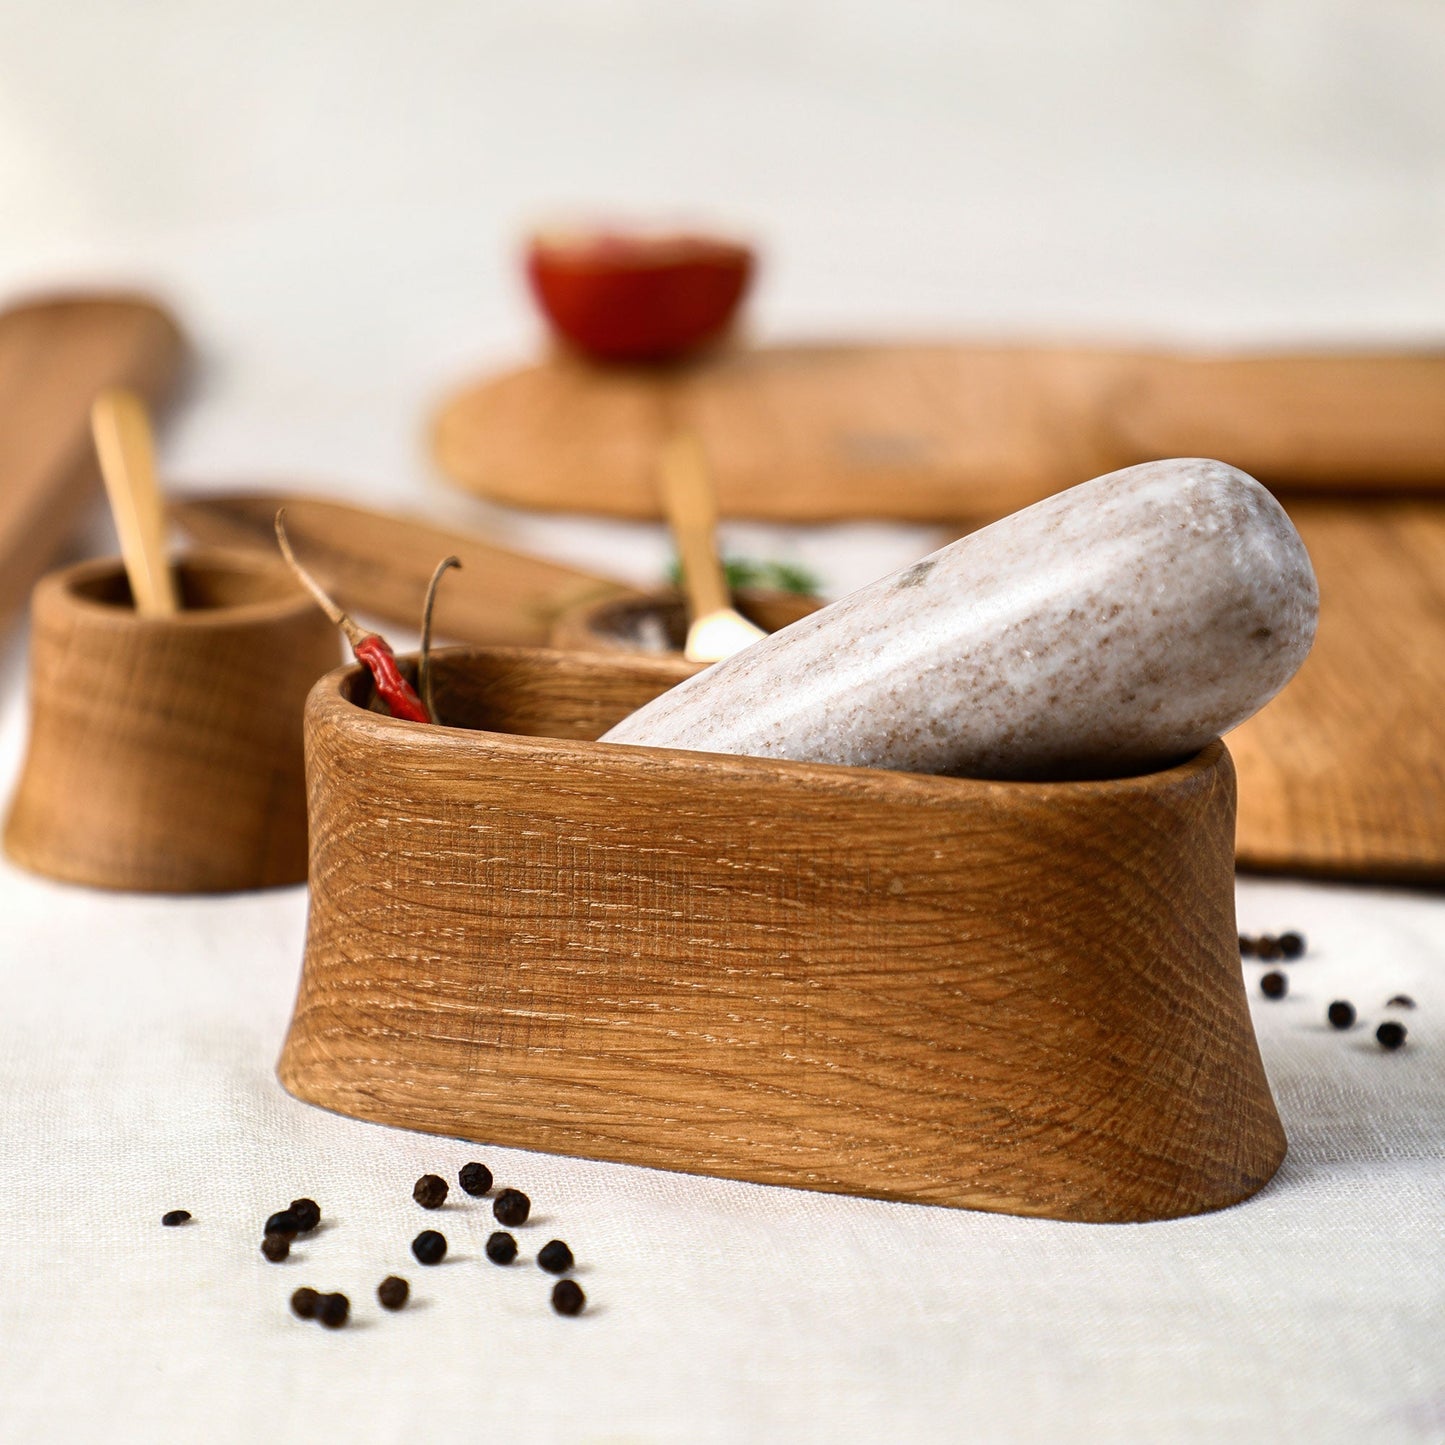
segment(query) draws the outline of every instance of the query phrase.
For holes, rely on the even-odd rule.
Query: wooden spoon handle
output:
[[[673,435],[663,444],[659,459],[660,480],[668,520],[682,565],[683,581],[692,620],[730,607],[730,595],[716,544],[717,505],[707,462],[696,434],[684,431]]]
[[[166,616],[180,611],[180,599],[166,553],[164,512],[156,472],[151,428],[144,404],[130,391],[111,387],[98,395],[92,409],[92,430],[136,610],[143,616]]]

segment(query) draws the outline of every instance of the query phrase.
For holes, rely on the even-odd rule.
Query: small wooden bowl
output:
[[[33,599],[31,654],[31,724],[28,752],[4,831],[5,850],[15,862],[50,877],[102,887],[162,892],[228,891],[302,881],[306,872],[306,828],[301,720],[305,698],[316,678],[337,664],[341,649],[334,628],[279,564],[243,552],[203,551],[175,563],[186,610],[170,618],[140,618],[119,560],[89,561],[52,574],[38,583]]]
[[[583,602],[562,613],[553,626],[550,639],[553,647],[569,650],[681,655],[687,635],[687,606],[680,592],[673,590],[637,595],[610,596]],[[821,598],[786,592],[745,589],[735,594],[734,603],[740,613],[768,633],[775,632],[824,606]]]
[[[438,655],[439,714],[480,731],[403,723],[368,710],[369,680],[354,667],[324,677],[306,705],[312,896],[302,985],[278,1072],[293,1095],[356,1117],[496,1143],[763,1182],[1084,1221],[1156,1220],[1230,1205],[1260,1189],[1282,1159],[1286,1144],[1257,1051],[1242,979],[1233,904],[1234,774],[1222,743],[1161,774],[1104,782],[998,783],[603,744],[588,740],[692,670],[672,661],[496,648]]]

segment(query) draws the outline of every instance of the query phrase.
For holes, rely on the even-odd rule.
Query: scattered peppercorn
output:
[[[494,1181],[492,1171],[486,1166],[478,1162],[470,1162],[462,1167],[458,1177],[461,1188],[470,1196],[477,1197],[485,1195],[492,1187]]]
[[[1357,1015],[1355,1007],[1350,1002],[1343,1000],[1337,1000],[1330,1004],[1327,1013],[1328,1020],[1333,1027],[1340,1030],[1349,1029],[1355,1023]]]
[[[320,1221],[321,1213],[319,1207],[313,1199],[303,1197],[292,1201],[286,1212],[292,1215],[298,1224],[300,1233],[309,1233],[317,1227]]]
[[[498,1231],[490,1235],[485,1246],[486,1256],[494,1263],[500,1265],[510,1264],[517,1257],[518,1247],[515,1238],[509,1233]]]
[[[1273,971],[1264,975],[1260,980],[1260,987],[1265,996],[1271,999],[1279,999],[1284,997],[1288,990],[1288,977],[1279,971]]]
[[[553,1274],[562,1274],[572,1267],[575,1261],[571,1250],[565,1242],[554,1239],[546,1244],[537,1254],[537,1263],[542,1269]]]
[[[445,1202],[448,1192],[448,1186],[445,1180],[434,1174],[426,1174],[417,1179],[413,1192],[413,1199],[425,1209],[437,1209]]]
[[[1279,940],[1271,935],[1262,935],[1255,940],[1255,956],[1264,961],[1272,961],[1284,957],[1284,952]]]
[[[302,1319],[309,1320],[315,1317],[321,1297],[315,1289],[308,1287],[301,1287],[292,1294],[290,1304],[293,1313]]]
[[[508,1187],[498,1195],[494,1202],[493,1209],[494,1217],[501,1223],[509,1227],[524,1225],[530,1213],[530,1199],[522,1192]]]
[[[1255,940],[1250,936],[1241,934],[1239,937],[1239,950],[1242,957],[1248,958],[1255,956]]]
[[[405,1306],[409,1296],[409,1284],[405,1279],[395,1276],[389,1276],[378,1285],[377,1293],[379,1301],[384,1308],[390,1311],[399,1310]]]
[[[335,1329],[344,1326],[349,1316],[349,1298],[341,1293],[330,1293],[320,1297],[317,1303],[316,1316],[324,1327]]]
[[[182,1225],[189,1222],[193,1217],[188,1210],[179,1209],[169,1211],[163,1214],[161,1222],[165,1226],[172,1227]]]
[[[425,1230],[418,1234],[412,1244],[412,1251],[418,1262],[424,1265],[434,1265],[440,1263],[447,1251],[447,1241],[441,1233],[433,1230]]]
[[[1387,1007],[1399,1007],[1407,1009],[1414,1009],[1416,1004],[1412,997],[1402,994],[1397,994],[1387,1001]]]
[[[1401,1047],[1406,1040],[1407,1030],[1402,1024],[1394,1021],[1388,1021],[1381,1024],[1376,1031],[1376,1039],[1383,1048],[1393,1051]]]
[[[296,1215],[289,1210],[272,1214],[267,1220],[263,1230],[264,1235],[284,1235],[288,1240],[293,1239],[301,1232],[301,1224]]]
[[[553,1308],[557,1313],[568,1316],[575,1316],[581,1312],[585,1304],[585,1295],[581,1288],[573,1279],[558,1280],[553,1289],[551,1299]]]
[[[1296,931],[1291,931],[1279,936],[1277,941],[1281,954],[1284,959],[1292,961],[1302,957],[1306,950],[1306,939]]]
[[[289,1255],[290,1245],[290,1239],[284,1234],[269,1233],[264,1236],[261,1247],[261,1251],[267,1260],[274,1263],[279,1263],[285,1261]]]

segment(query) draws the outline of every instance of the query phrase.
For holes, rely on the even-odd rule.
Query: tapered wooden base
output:
[[[31,657],[31,727],[26,759],[5,826],[4,847],[11,859],[41,874],[91,886],[162,892],[225,891],[298,882],[306,876],[306,838],[301,713],[311,683],[336,663],[341,648],[334,628],[279,563],[244,554],[209,550],[181,560],[176,569],[186,608],[173,616],[143,618],[134,610],[121,563],[111,559],[81,563],[43,579],[34,593]]]
[[[279,1075],[296,1096],[357,1117],[484,1141],[786,1185],[1086,1221],[1156,1220],[1231,1205],[1261,1187],[1286,1149],[1254,1040],[1240,969],[1233,904],[1234,770],[1220,743],[1168,772],[1113,782],[1006,784],[598,744],[586,741],[691,669],[670,661],[497,650],[443,655],[439,671],[441,716],[488,732],[405,724],[366,710],[367,682],[354,668],[333,673],[314,688],[307,709],[312,898],[303,979]]]

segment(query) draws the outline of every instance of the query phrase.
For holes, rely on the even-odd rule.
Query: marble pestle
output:
[[[1297,671],[1314,639],[1319,597],[1308,554],[1290,520],[1268,491],[1249,476],[1216,460],[1174,459],[1134,466],[1084,483],[981,529],[715,664],[622,720],[601,741],[985,778],[1054,779],[1121,776],[1165,766],[1195,752],[1263,707]]]

